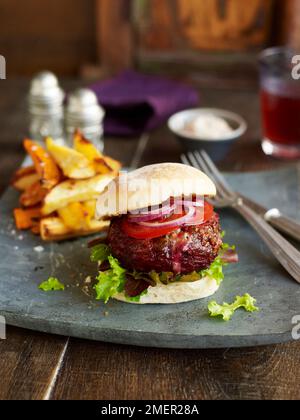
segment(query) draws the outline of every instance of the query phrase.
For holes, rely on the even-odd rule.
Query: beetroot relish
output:
[[[139,279],[135,279],[131,276],[127,276],[125,286],[125,292],[126,296],[130,297],[134,297],[139,296],[150,286],[150,284],[144,280]]]

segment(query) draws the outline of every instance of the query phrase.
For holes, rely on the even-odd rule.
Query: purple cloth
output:
[[[125,71],[118,76],[112,79],[99,82],[90,87],[96,94],[100,103],[104,108],[106,112],[106,116],[104,122],[104,128],[105,134],[120,136],[134,136],[139,135],[144,132],[150,131],[160,126],[174,113],[197,105],[199,100],[197,91],[188,86],[183,85],[166,79],[150,76],[131,71]]]

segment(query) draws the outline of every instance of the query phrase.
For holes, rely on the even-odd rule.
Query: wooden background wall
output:
[[[8,77],[17,74],[29,75],[41,69],[49,69],[63,75],[75,74],[82,65],[88,62],[96,62],[97,54],[96,41],[95,4],[95,0],[0,0],[0,53],[6,57]]]
[[[240,54],[241,61],[268,45],[286,42],[293,44],[300,48],[300,0],[41,0],[0,0],[0,54],[6,56],[8,75],[28,75],[43,68],[52,70],[62,75],[76,75],[83,69],[105,68],[110,71],[155,60],[161,63],[174,59],[187,63],[198,61],[206,62],[212,60],[213,66],[222,51],[225,65],[228,56]]]
[[[137,23],[141,41],[141,46],[147,49],[181,49],[224,50],[239,51],[243,49],[257,48],[267,43],[270,34],[273,0],[252,0],[248,1],[234,0],[221,1],[217,0],[143,0],[143,7],[140,7]]]

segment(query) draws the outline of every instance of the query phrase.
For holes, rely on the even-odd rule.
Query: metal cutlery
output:
[[[279,209],[275,208],[268,209],[252,200],[248,198],[241,194],[245,204],[252,208],[252,209],[262,217],[270,224],[277,229],[293,238],[300,242],[300,224],[288,217],[282,214]]]

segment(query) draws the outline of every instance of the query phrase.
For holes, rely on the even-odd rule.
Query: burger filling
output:
[[[223,266],[230,262],[236,262],[236,255],[234,249],[222,243],[222,235],[218,216],[211,205],[206,202],[198,203],[194,201],[186,202],[171,201],[168,205],[161,205],[153,210],[145,209],[137,213],[114,218],[112,220],[106,244],[97,244],[92,251],[92,261],[99,261],[100,269],[98,283],[95,287],[98,299],[102,299],[106,302],[117,293],[123,292],[128,300],[139,301],[142,296],[147,293],[148,288],[160,283],[167,285],[173,282],[189,282],[198,281],[202,278],[209,276],[219,282],[223,280]]]
[[[156,238],[136,239],[130,236],[124,226],[127,226],[127,216],[120,218],[113,219],[109,232],[108,239],[108,243],[114,256],[119,260],[123,267],[129,270],[135,270],[141,272],[149,272],[153,270],[157,272],[171,272],[175,274],[188,274],[194,271],[199,271],[208,268],[217,256],[222,245],[222,242],[218,215],[213,214],[211,218],[201,225],[191,226],[182,226],[171,232],[163,236]]]

